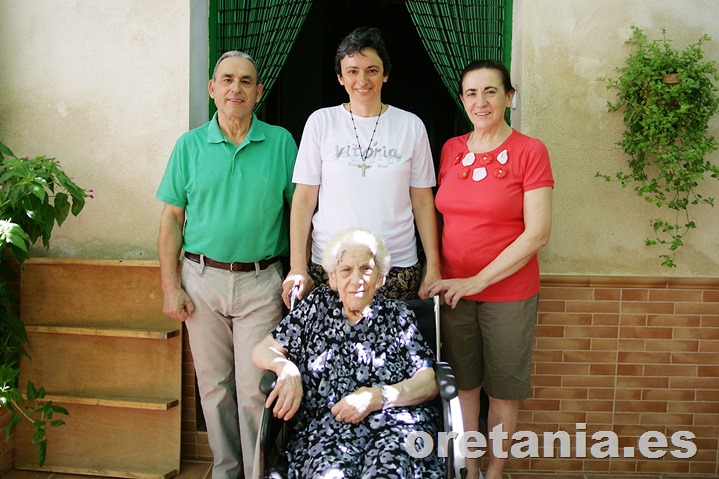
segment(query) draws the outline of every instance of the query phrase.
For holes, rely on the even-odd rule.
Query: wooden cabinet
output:
[[[29,423],[17,426],[15,468],[95,475],[140,478],[168,478],[178,474],[180,465],[182,324],[162,314],[162,293],[157,263],[140,261],[33,259],[26,262],[21,275],[21,315],[26,325],[29,341],[27,350],[31,358],[22,358],[20,384],[24,388],[29,378],[38,387],[44,387],[50,399],[67,409],[66,425],[49,429],[46,463],[42,468],[37,465],[35,445],[31,445],[32,427]]]

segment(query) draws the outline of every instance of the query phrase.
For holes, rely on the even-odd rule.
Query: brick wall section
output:
[[[543,276],[538,321],[535,337],[532,398],[522,403],[519,430],[534,431],[541,438],[544,432],[567,431],[573,438],[577,423],[586,423],[587,458],[578,458],[573,450],[571,458],[560,458],[558,448],[555,458],[511,459],[507,471],[627,473],[719,475],[719,279],[688,279],[558,276]],[[667,453],[663,459],[623,458],[595,459],[591,457],[592,434],[598,431],[613,431],[619,438],[619,447],[636,446],[638,436],[649,430],[660,431],[669,437],[676,431],[689,430],[696,435],[697,455],[691,459],[677,459]],[[185,334],[183,396],[182,459],[212,460],[205,432],[197,432],[195,388],[192,358]]]
[[[14,468],[14,433],[8,441],[5,440],[5,429],[10,421],[10,415],[6,408],[0,408],[0,479],[6,477]]]
[[[183,387],[182,398],[181,452],[182,460],[212,460],[213,456],[208,442],[207,433],[203,431],[198,431],[197,416],[199,411],[201,415],[201,406],[197,397],[193,358],[190,350],[189,341],[189,336],[186,328],[183,328],[183,358],[182,373],[183,377],[182,382]]]
[[[6,428],[10,421],[10,414],[5,407],[0,407],[0,479],[4,478],[14,470],[15,435],[14,431],[6,440]],[[19,296],[20,279],[19,272],[19,268],[17,264],[14,260],[3,260],[2,267],[7,268],[15,274],[8,280],[11,286]]]
[[[555,458],[511,459],[507,470],[544,472],[651,473],[717,475],[719,442],[719,280],[553,276],[543,276],[539,315],[535,338],[532,398],[522,403],[519,430],[533,431],[541,438],[544,432],[566,431],[574,436],[577,423],[586,423],[587,458],[560,458],[558,450]],[[595,459],[591,457],[592,434],[598,431],[612,431],[620,437],[619,447],[636,446],[638,436],[649,430],[659,431],[670,437],[675,431],[690,430],[696,435],[697,455],[691,459],[677,459],[667,453],[663,459],[623,458]],[[206,433],[197,431],[195,389],[192,358],[185,334],[183,396],[182,459],[212,460]]]
[[[576,452],[569,458],[551,458],[511,459],[507,470],[556,471],[595,471],[599,473],[646,473],[719,475],[719,279],[634,278],[561,276],[543,276],[533,361],[533,397],[522,402],[519,430],[534,431],[541,438],[544,432],[567,431],[574,441],[577,422],[586,424],[587,458],[578,458]],[[662,459],[645,459],[637,452],[634,458],[593,458],[590,452],[592,445],[605,439],[592,440],[591,435],[598,431],[613,431],[619,438],[619,453],[627,446],[636,447],[639,436],[648,431],[660,431],[668,437],[678,431],[690,431],[696,435],[697,454],[692,459],[678,459],[667,452]]]
[[[542,277],[539,315],[535,338],[532,398],[522,402],[519,430],[532,431],[541,437],[544,432],[566,431],[573,436],[577,423],[586,423],[588,457],[553,458],[513,459],[508,463],[508,471],[552,471],[614,473],[624,475],[631,473],[692,474],[719,478],[719,279],[644,278],[622,277],[546,276]],[[668,436],[679,430],[690,430],[696,435],[697,455],[691,459],[677,459],[667,453],[663,459],[621,458],[593,459],[589,452],[592,433],[604,430],[613,431],[620,437],[620,447],[635,446],[638,436],[649,430],[661,431]],[[206,433],[197,431],[194,371],[186,333],[183,351],[182,460],[212,460]],[[0,441],[0,479],[5,478],[13,466],[14,440],[12,436],[9,442]],[[0,409],[0,429],[8,422],[4,409]]]

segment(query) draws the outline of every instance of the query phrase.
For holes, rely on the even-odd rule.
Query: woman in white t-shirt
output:
[[[427,286],[440,279],[436,215],[432,189],[435,185],[435,174],[427,132],[421,120],[414,114],[382,103],[381,90],[390,73],[391,65],[380,31],[375,28],[362,27],[355,30],[341,41],[335,57],[335,69],[339,83],[344,87],[350,97],[347,103],[314,111],[306,121],[292,180],[297,184],[293,199],[290,225],[291,269],[284,283],[283,297],[287,304],[290,289],[298,284],[300,298],[309,293],[315,284],[327,284],[326,274],[320,265],[326,242],[338,231],[352,227],[364,228],[378,233],[386,243],[392,259],[391,269],[381,293],[389,297],[407,299],[426,296]],[[419,260],[415,235],[415,222],[425,254],[426,268],[424,272]]]

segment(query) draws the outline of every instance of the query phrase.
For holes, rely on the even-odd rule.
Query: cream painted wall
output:
[[[207,0],[32,0],[0,0],[0,137],[19,155],[49,154],[57,157],[80,185],[95,190],[95,197],[78,218],[71,218],[54,235],[49,251],[35,248],[34,256],[146,259],[156,259],[156,233],[161,205],[153,196],[176,138],[206,115],[206,54],[204,59]],[[608,114],[605,105],[611,94],[595,78],[609,74],[626,59],[631,25],[635,24],[655,35],[663,25],[680,46],[694,41],[705,31],[715,38],[705,46],[708,58],[719,60],[719,3],[715,0],[597,0],[515,0],[513,77],[520,91],[520,102],[512,120],[515,127],[544,141],[551,152],[556,181],[553,236],[541,256],[543,273],[681,276],[719,276],[719,208],[700,207],[695,218],[699,226],[677,258],[680,267],[672,271],[659,266],[659,249],[642,246],[656,209],[637,200],[632,191],[593,178],[596,170],[611,172],[621,167],[625,156],[615,144],[622,134],[621,114]],[[719,198],[719,181],[702,192]],[[712,125],[715,136],[719,136],[719,117]],[[719,163],[719,153],[713,153],[712,160]]]
[[[698,229],[692,232],[676,257],[678,268],[671,270],[661,266],[657,256],[665,251],[662,246],[644,247],[644,239],[653,235],[648,221],[662,211],[640,199],[632,190],[593,177],[596,171],[611,173],[623,168],[627,157],[616,144],[623,132],[622,113],[607,113],[606,102],[614,97],[596,77],[613,76],[615,67],[622,66],[631,48],[623,43],[631,36],[630,25],[638,25],[652,38],[659,38],[661,28],[666,27],[668,37],[680,48],[694,42],[705,32],[714,38],[703,46],[707,58],[719,62],[719,3],[715,0],[603,0],[591,2],[582,0],[514,0],[513,79],[520,91],[520,105],[513,118],[513,124],[525,133],[543,139],[550,152],[556,184],[554,198],[553,230],[550,244],[541,253],[542,272],[547,273],[611,274],[664,276],[719,276],[719,201],[715,207],[701,206],[694,209]],[[719,181],[710,179],[700,193],[719,199]],[[719,118],[715,117],[711,125],[711,134],[719,139]],[[719,165],[719,151],[709,157]]]
[[[18,156],[45,154],[57,157],[79,186],[94,189],[94,195],[78,218],[70,217],[62,227],[55,230],[49,250],[35,247],[34,256],[155,259],[158,219],[161,207],[153,195],[176,138],[189,128],[189,103],[190,1],[168,0],[32,0],[1,0],[0,7],[0,137]]]

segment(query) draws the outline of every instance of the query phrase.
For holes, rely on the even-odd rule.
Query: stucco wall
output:
[[[190,2],[173,0],[92,1],[88,0],[3,0],[0,5],[0,138],[19,156],[44,154],[57,157],[79,186],[94,189],[94,196],[78,218],[71,218],[53,233],[50,250],[36,249],[35,255],[105,258],[154,258],[160,205],[154,198],[154,192],[174,142],[189,126],[189,100]]]
[[[203,24],[206,0],[127,0],[120,2],[97,0],[2,0],[0,8],[0,137],[19,155],[47,154],[57,157],[80,185],[94,190],[95,197],[78,218],[72,218],[54,234],[50,250],[36,249],[35,256],[153,259],[160,206],[153,196],[175,139],[195,123],[206,96],[198,62],[205,42],[191,24]],[[551,274],[616,274],[655,276],[717,276],[719,271],[719,242],[716,238],[719,208],[697,207],[695,220],[699,226],[677,256],[678,269],[670,270],[659,266],[660,247],[646,248],[642,241],[651,234],[647,220],[656,215],[656,208],[645,204],[630,190],[594,178],[595,171],[613,172],[620,168],[626,158],[615,144],[622,135],[621,113],[608,114],[605,103],[612,96],[596,78],[623,64],[629,49],[624,43],[634,23],[654,36],[663,25],[678,45],[687,45],[705,31],[715,38],[704,48],[709,59],[719,60],[719,4],[714,0],[599,0],[515,0],[513,72],[521,97],[512,122],[524,132],[540,138],[549,146],[556,178],[553,233],[550,245],[541,254],[543,272]],[[719,198],[719,182],[715,181],[702,193]],[[719,137],[719,118],[712,123],[713,134]],[[716,151],[711,160],[719,162]]]
[[[719,273],[719,207],[698,206],[692,211],[699,229],[692,231],[676,257],[677,269],[661,267],[658,255],[667,251],[660,246],[644,247],[644,239],[653,235],[648,221],[662,211],[638,198],[632,189],[594,178],[595,171],[611,173],[624,168],[626,156],[616,144],[623,132],[622,113],[607,113],[606,102],[615,98],[596,77],[615,76],[614,67],[623,66],[631,47],[624,43],[631,35],[630,25],[638,25],[652,38],[660,38],[662,27],[666,27],[667,35],[680,49],[698,40],[701,34],[707,33],[714,39],[703,46],[707,58],[719,62],[719,4],[714,0],[693,0],[678,2],[671,0],[604,0],[593,2],[578,0],[515,0],[513,62],[513,78],[519,86],[520,104],[512,123],[526,133],[542,139],[549,147],[556,183],[554,201],[553,230],[550,244],[540,255],[543,273],[574,273],[716,277]],[[709,179],[701,194],[719,198],[719,180]],[[711,125],[711,134],[719,138],[719,118],[715,117]],[[715,164],[719,164],[719,153],[715,152],[710,156]]]

